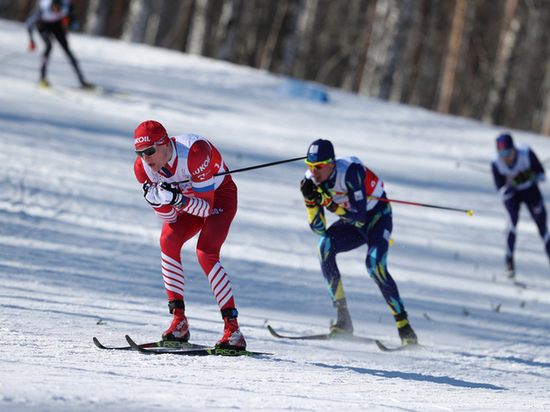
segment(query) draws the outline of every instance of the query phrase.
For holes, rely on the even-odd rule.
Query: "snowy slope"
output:
[[[23,25],[0,20],[0,400],[1,411],[133,411],[200,410],[499,411],[550,410],[550,267],[534,224],[524,209],[521,216],[516,256],[518,279],[526,288],[515,286],[502,276],[504,215],[489,174],[468,169],[469,163],[488,169],[498,129],[479,123],[329,90],[331,102],[323,104],[282,96],[276,92],[283,79],[267,73],[171,51],[93,37],[73,35],[69,39],[88,81],[127,92],[112,96],[81,92],[67,59],[56,46],[48,72],[54,91],[37,89],[39,54],[26,52],[27,37]],[[160,120],[172,135],[191,132],[205,136],[221,150],[232,169],[304,155],[310,142],[320,137],[332,139],[338,155],[357,155],[384,180],[389,198],[474,210],[473,215],[394,203],[394,233],[388,264],[425,351],[386,354],[373,345],[338,342],[303,342],[275,340],[266,329],[267,322],[283,333],[324,333],[335,314],[319,268],[316,253],[317,237],[309,229],[298,185],[306,166],[297,162],[233,175],[239,189],[239,210],[222,253],[222,261],[231,278],[242,325],[250,349],[272,352],[271,358],[200,358],[100,351],[91,343],[94,335],[107,344],[123,346],[125,333],[140,341],[157,340],[170,321],[160,271],[158,239],[161,224],[144,200],[133,174],[133,130],[144,119]],[[399,344],[395,323],[364,266],[365,247],[338,257],[357,335],[379,338],[389,345]],[[211,345],[221,337],[222,321],[190,242],[181,252],[187,277],[186,302],[193,341]],[[517,131],[515,140],[531,144],[542,161],[550,157],[550,139]],[[550,184],[541,186],[546,199],[550,199]]]

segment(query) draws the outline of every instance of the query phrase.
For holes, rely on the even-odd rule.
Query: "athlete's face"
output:
[[[60,1],[53,1],[50,7],[51,10],[55,13],[57,13],[61,11],[62,7],[62,2]]]
[[[499,151],[499,155],[502,160],[507,166],[511,166],[514,162],[515,161],[516,153],[517,153],[515,148],[514,148],[503,151]]]
[[[335,166],[334,162],[324,164],[316,165],[308,165],[310,171],[312,175],[314,182],[318,184],[324,182],[329,178],[333,171]]]
[[[166,145],[156,146],[156,149],[154,153],[150,155],[145,154],[145,153],[141,156],[144,162],[155,172],[160,171],[163,166],[171,159],[172,155],[172,147],[171,143]]]

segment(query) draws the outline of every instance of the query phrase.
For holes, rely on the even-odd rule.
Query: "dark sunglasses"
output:
[[[140,157],[153,155],[156,151],[156,146],[151,146],[141,150],[135,150],[135,153]]]

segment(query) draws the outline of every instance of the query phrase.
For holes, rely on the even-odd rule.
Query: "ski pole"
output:
[[[214,176],[221,176],[234,173],[246,171],[256,169],[262,168],[279,164],[286,163],[307,158],[307,156],[272,162],[244,168],[232,170],[221,172],[214,174]],[[182,184],[187,183],[192,180],[189,177],[187,180],[172,183],[176,184]]]
[[[403,201],[391,199],[385,199],[376,197],[368,196],[369,199],[377,200],[379,201],[399,203],[425,207],[434,208],[445,210],[464,212],[471,216],[473,215],[473,211],[471,210],[455,208],[441,206],[426,204],[417,203],[413,202]]]
[[[487,173],[491,174],[491,170],[487,167],[487,168],[483,166],[475,164],[463,162],[456,162],[456,167],[459,168],[461,167],[469,169],[478,172]]]
[[[301,157],[300,157],[289,159],[262,164],[254,166],[246,167],[244,168],[227,171],[217,173],[213,176],[221,176],[223,175],[236,173],[256,169],[272,166],[280,164],[285,163],[291,162],[304,159],[308,157],[307,156],[303,156]]]

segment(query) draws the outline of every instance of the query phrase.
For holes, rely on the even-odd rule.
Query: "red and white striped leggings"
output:
[[[183,300],[185,280],[183,267],[181,261],[181,250],[184,244],[200,231],[197,246],[198,261],[206,275],[220,309],[235,308],[235,304],[229,278],[219,260],[220,250],[226,238],[237,209],[237,188],[230,176],[226,176],[221,186],[216,189],[212,212],[206,219],[183,213],[179,215],[176,222],[163,224],[160,240],[162,259],[162,273],[169,301],[176,300]]]

